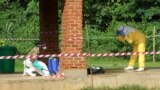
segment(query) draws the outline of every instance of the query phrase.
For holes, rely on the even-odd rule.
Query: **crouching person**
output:
[[[46,67],[45,63],[42,62],[37,60],[37,58],[32,59],[34,58],[26,58],[28,59],[24,60],[23,65],[24,63],[24,67],[23,76],[29,75],[30,76],[35,76],[37,75],[32,72],[37,72],[41,75],[43,76],[47,76],[48,74],[46,73],[50,73],[46,70],[48,70],[47,65]],[[45,43],[41,41],[39,41],[35,43],[35,47],[27,54],[30,55],[39,55],[40,51],[41,50],[45,50],[47,48]],[[39,68],[40,67],[42,68]]]
[[[38,73],[39,74],[43,76],[50,76],[49,70],[48,69],[45,63],[41,62],[43,61],[34,60],[33,65]]]
[[[33,67],[32,62],[30,58],[27,58],[27,59],[23,61],[24,66],[23,75],[24,76],[28,75],[31,76],[36,76],[36,74],[32,73],[37,70]]]

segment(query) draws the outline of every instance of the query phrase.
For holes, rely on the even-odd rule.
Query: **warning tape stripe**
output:
[[[57,57],[81,57],[79,56],[86,57],[105,57],[120,56],[127,56],[132,55],[145,54],[145,55],[149,54],[153,55],[154,54],[160,54],[160,51],[156,52],[152,52],[154,51],[150,52],[136,52],[132,53],[130,52],[125,52],[111,53],[92,53],[94,54],[88,53],[78,53],[64,54],[50,54],[42,55],[44,54],[38,55],[22,55],[8,56],[0,56],[0,59],[18,59],[33,58],[42,58]]]
[[[15,41],[35,41],[40,39],[37,38],[0,38],[2,40]],[[71,38],[66,39],[65,37],[65,40],[82,40],[86,38],[80,37],[71,37],[73,38]],[[92,39],[104,39],[113,38],[117,38],[115,37],[97,37],[95,38],[89,38]],[[160,35],[157,35],[153,36],[146,36],[147,38],[154,37],[160,37]],[[61,39],[60,38],[60,40],[61,40]]]
[[[1,40],[10,41],[36,41],[40,39],[27,38],[0,38]]]

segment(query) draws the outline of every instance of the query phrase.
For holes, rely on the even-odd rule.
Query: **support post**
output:
[[[63,6],[62,9],[62,38],[61,49],[62,49],[61,53],[69,53],[67,54],[76,53],[82,53],[83,41],[83,34],[82,30],[83,20],[82,11],[83,9],[82,4],[83,0],[62,0],[63,4],[61,5]],[[71,76],[85,76],[87,74],[86,65],[85,57],[81,56],[77,57],[60,57],[60,61],[61,71],[63,68],[64,74],[70,77]]]

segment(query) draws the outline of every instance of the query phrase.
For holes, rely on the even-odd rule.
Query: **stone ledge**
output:
[[[107,70],[105,74],[93,75],[93,82],[90,75],[82,76],[85,74],[79,76],[75,76],[80,74],[78,73],[85,71],[85,70],[80,71],[78,70],[68,70],[64,73],[74,72],[73,77],[70,77],[67,76],[63,79],[45,78],[40,76],[34,77],[26,77],[28,76],[23,77],[22,74],[11,74],[7,75],[3,74],[0,74],[0,90],[79,90],[82,88],[87,87],[92,85],[92,82],[95,88],[96,87],[101,87],[106,86],[113,87],[117,87],[128,84],[129,85],[134,85],[132,84],[144,86],[150,88],[156,87],[160,87],[160,76],[159,78],[160,73],[160,69],[149,69],[143,72],[127,71],[120,70],[122,71],[111,71],[113,72],[108,71]],[[65,74],[68,75],[70,76],[70,74]]]

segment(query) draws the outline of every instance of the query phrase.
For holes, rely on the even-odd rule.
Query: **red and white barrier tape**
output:
[[[41,39],[35,38],[0,38],[0,40],[11,41],[36,41]],[[65,38],[65,40],[82,40],[84,38],[80,37],[75,37],[77,38]],[[61,40],[61,39],[60,38],[60,40]]]
[[[36,41],[40,39],[27,38],[0,38],[1,40],[10,41]]]
[[[2,40],[15,41],[35,41],[40,39],[37,38],[0,38]],[[68,38],[64,40],[81,40],[86,38],[80,37],[74,37],[72,38]],[[92,39],[113,39],[117,37],[96,37],[94,38],[89,38]],[[152,36],[145,36],[148,38],[156,37],[160,37],[160,35],[156,35]],[[61,39],[60,38],[60,40],[61,40]]]
[[[101,53],[95,54],[97,53],[92,54],[88,53],[79,53],[65,54],[53,54],[39,55],[22,55],[8,56],[0,56],[0,59],[18,59],[33,58],[42,58],[57,57],[81,57],[79,56],[88,57],[104,57],[119,56],[127,56],[131,55],[146,54],[144,55],[149,54],[160,54],[160,51],[156,52],[137,52],[133,53],[129,52],[125,52],[111,53]]]

